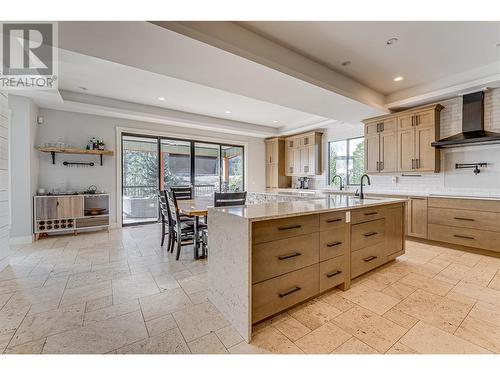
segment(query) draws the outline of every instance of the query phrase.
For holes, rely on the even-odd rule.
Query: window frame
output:
[[[353,137],[349,138],[330,141],[328,143],[328,181],[327,185],[331,187],[331,178],[334,176],[331,176],[330,168],[331,156],[331,143],[344,142],[346,142],[346,177],[344,182],[346,187],[347,186],[358,186],[358,184],[352,184],[349,180],[349,165],[350,145],[350,141],[360,139],[362,139],[364,144],[365,138],[364,136],[360,136],[356,137]]]

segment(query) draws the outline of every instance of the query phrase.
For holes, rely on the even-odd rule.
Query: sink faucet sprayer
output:
[[[363,174],[361,177],[360,182],[360,192],[359,197],[360,199],[364,199],[364,195],[363,188],[364,184],[363,183],[365,177],[366,177],[368,185],[371,185],[370,179],[368,175],[367,174]]]

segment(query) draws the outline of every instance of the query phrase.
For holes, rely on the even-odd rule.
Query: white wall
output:
[[[7,96],[0,92],[0,271],[4,269],[8,264],[9,262],[8,252],[9,254],[9,230],[10,218],[9,195],[9,130],[8,109]]]
[[[40,116],[44,116],[44,124],[38,127],[37,144],[60,141],[79,147],[84,147],[90,137],[95,136],[104,140],[107,149],[114,150],[116,155],[116,127],[131,128],[149,131],[158,132],[165,136],[182,134],[186,138],[196,139],[211,138],[228,142],[244,142],[248,145],[245,151],[247,156],[246,175],[247,191],[265,191],[265,154],[264,143],[262,139],[179,127],[148,123],[48,109],[40,109]],[[38,153],[39,161],[38,186],[47,189],[55,189],[81,190],[93,184],[99,189],[110,193],[110,215],[112,224],[117,222],[116,197],[118,187],[117,180],[116,156],[110,157],[104,157],[104,165],[85,168],[69,168],[62,165],[62,161],[98,161],[97,157],[77,155],[56,155],[56,164],[52,166],[50,154]]]
[[[487,195],[500,195],[500,145],[486,145],[462,147],[442,150],[441,155],[441,173],[424,174],[418,177],[404,177],[401,173],[389,174],[370,174],[372,185],[367,190],[392,193],[446,193]],[[363,136],[364,131],[363,124],[345,124],[333,126],[327,129],[323,138],[323,158],[325,162],[323,166],[324,174],[312,180],[311,188],[322,188],[330,184],[327,180],[328,160],[328,142],[354,137]],[[441,112],[441,139],[460,132],[462,127],[462,97],[458,97],[440,102],[445,107]],[[485,93],[485,129],[500,133],[500,88]],[[471,163],[474,162],[488,162],[488,167],[483,169],[476,177],[470,169],[455,169],[455,163]],[[392,176],[398,176],[398,183],[392,183]]]
[[[11,149],[12,167],[11,174],[12,192],[11,196],[12,202],[12,226],[10,231],[10,235],[12,242],[29,242],[32,235],[32,226],[33,196],[36,190],[38,175],[38,157],[34,150],[37,131],[36,119],[38,114],[38,108],[33,101],[28,98],[13,95],[9,95],[9,107],[11,111]]]

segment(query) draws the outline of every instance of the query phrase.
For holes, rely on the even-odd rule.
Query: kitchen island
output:
[[[318,199],[209,209],[209,258],[208,262],[209,298],[248,343],[251,339],[252,326],[257,323],[336,287],[348,289],[352,279],[404,254],[405,200],[388,198],[364,199],[342,195],[331,195]]]

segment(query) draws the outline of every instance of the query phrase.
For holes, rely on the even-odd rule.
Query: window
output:
[[[340,182],[338,178],[333,185],[331,182],[332,178],[336,175],[340,175],[346,185],[356,185],[360,183],[360,179],[364,172],[364,140],[363,136],[358,138],[355,138],[332,142],[329,142],[329,185],[338,187]]]

